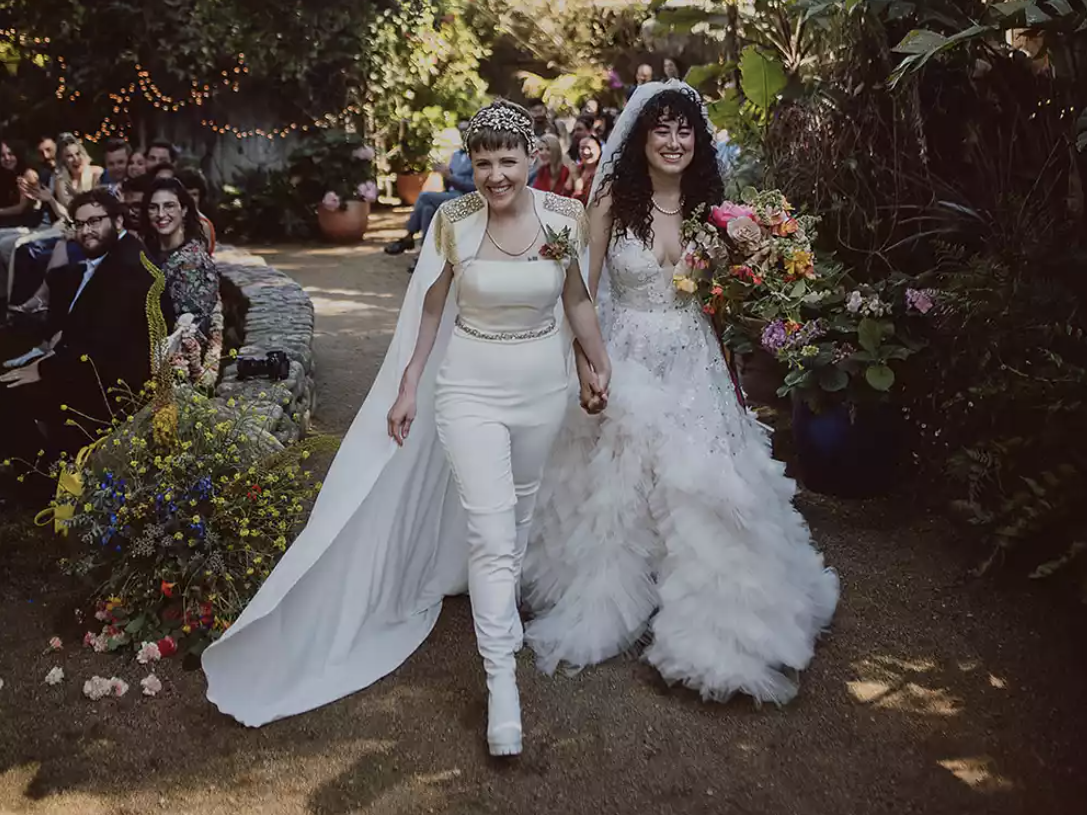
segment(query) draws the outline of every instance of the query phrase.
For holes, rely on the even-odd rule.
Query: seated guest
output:
[[[219,288],[219,274],[207,250],[205,235],[200,223],[196,203],[178,179],[160,179],[152,183],[145,199],[142,223],[153,257],[162,269],[166,280],[166,289],[177,324],[172,326],[170,365],[185,374],[191,383],[213,387],[218,377],[222,344],[223,314]]]
[[[573,195],[575,167],[562,150],[558,137],[548,132],[539,139],[538,170],[532,185],[535,189],[552,192],[565,196]]]
[[[574,197],[588,208],[593,182],[603,150],[603,146],[599,138],[591,134],[582,139],[580,149],[581,161],[578,171],[578,177],[575,182]]]
[[[213,363],[217,372],[217,360],[209,360],[206,366],[202,357],[212,339],[216,308],[220,307],[220,280],[217,268],[208,251],[195,203],[178,179],[160,179],[152,182],[144,202],[142,222],[151,257],[162,270],[173,313],[179,320],[184,315],[190,315],[194,333],[184,349],[187,358],[206,368]],[[189,371],[198,380],[204,372]]]
[[[135,150],[132,154],[129,161],[127,169],[127,178],[137,178],[145,175],[147,171],[147,160],[145,154],[140,150]]]
[[[407,234],[400,239],[385,246],[384,251],[392,256],[414,249],[416,234],[425,235],[433,218],[441,204],[475,190],[475,185],[471,160],[465,150],[459,148],[453,155],[448,165],[439,164],[434,169],[442,175],[446,188],[445,192],[423,192],[415,204],[407,225]]]
[[[79,194],[90,190],[99,185],[104,172],[103,168],[93,165],[83,143],[70,133],[61,136],[59,150],[60,163],[55,180],[53,194],[61,207],[68,208],[71,201]]]
[[[187,169],[179,172],[177,176],[194,201],[206,241],[209,253],[214,255],[216,242],[216,235],[214,226],[210,218],[203,212],[208,200],[208,184],[204,176],[199,170]]]
[[[28,170],[17,153],[8,141],[0,141],[0,228],[34,227],[41,219],[41,211],[37,203],[24,192],[20,179],[27,183],[37,183],[38,175],[34,170]]]
[[[576,163],[580,161],[580,145],[583,138],[592,134],[595,123],[595,116],[589,115],[581,115],[576,119],[570,135],[570,145],[568,151],[568,156],[572,161]]]
[[[122,183],[120,193],[125,209],[125,225],[126,229],[142,236],[142,214],[144,200],[153,180],[147,175],[138,175],[127,179]]]
[[[41,185],[45,187],[52,187],[53,179],[56,171],[57,143],[52,137],[44,136],[38,140],[37,149],[40,161],[38,169]]]
[[[124,230],[122,204],[103,188],[77,195],[70,204],[75,233],[86,261],[59,271],[52,285],[51,308],[59,338],[46,356],[0,378],[0,459],[34,460],[39,449],[48,449],[54,458],[61,452],[74,453],[109,424],[113,415],[126,406],[103,393],[120,382],[138,392],[153,376],[166,330],[161,273],[151,265],[138,238]],[[67,419],[78,420],[82,427],[66,426]]]
[[[123,139],[111,139],[105,145],[105,161],[106,169],[100,183],[104,185],[112,187],[115,191],[128,176],[128,165],[131,159],[133,152],[131,145]]]

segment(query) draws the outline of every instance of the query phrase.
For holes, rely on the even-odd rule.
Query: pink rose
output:
[[[352,154],[355,159],[362,161],[372,161],[375,157],[376,153],[373,147],[366,145],[356,149]]]
[[[358,184],[357,193],[360,199],[371,203],[377,200],[378,196],[378,189],[376,183],[372,179]]]
[[[321,205],[326,209],[331,211],[338,210],[341,205],[341,200],[335,192],[328,191],[322,200]]]
[[[755,214],[753,210],[745,206],[726,201],[722,205],[711,208],[710,221],[716,226],[722,228],[726,228],[729,222],[738,218],[742,218],[755,219]]]

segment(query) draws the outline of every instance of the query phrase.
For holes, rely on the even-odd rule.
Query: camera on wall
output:
[[[268,352],[263,356],[247,356],[239,357],[237,361],[237,374],[239,380],[258,379],[267,379],[275,381],[281,381],[288,378],[290,370],[290,360],[284,351],[274,350]]]

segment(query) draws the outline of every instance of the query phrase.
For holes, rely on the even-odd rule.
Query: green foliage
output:
[[[225,3],[214,0],[174,0],[157,4],[153,10],[141,0],[112,0],[107,3],[85,3],[80,0],[13,0],[0,8],[0,28],[17,30],[23,37],[22,56],[39,59],[51,89],[33,102],[55,111],[52,115],[63,120],[65,129],[95,129],[105,115],[110,115],[116,102],[108,95],[126,91],[137,79],[137,68],[147,71],[158,89],[173,100],[186,99],[194,86],[218,89],[202,106],[192,105],[175,115],[228,120],[232,94],[223,80],[237,80],[246,93],[268,99],[285,121],[303,116],[314,118],[344,109],[357,94],[363,82],[369,47],[367,28],[380,4],[335,0],[249,0]],[[135,121],[157,115],[155,108],[136,91],[128,104]],[[80,93],[76,101],[57,100],[52,93],[63,75],[67,94]],[[235,74],[239,55],[244,55],[247,72]],[[29,73],[21,82],[42,84]],[[27,111],[11,111],[27,117]]]
[[[522,82],[522,90],[526,97],[542,99],[552,112],[562,115],[579,113],[586,99],[599,99],[609,86],[609,72],[601,66],[588,65],[550,79],[531,72],[523,71],[517,75]]]
[[[371,134],[389,150],[388,159],[392,172],[425,172],[436,157],[432,155],[436,134],[473,114],[486,100],[486,84],[479,74],[480,65],[490,52],[465,20],[463,4],[456,0],[418,8],[400,6],[383,10],[367,29],[372,58],[368,71],[365,99],[371,120]]]
[[[222,188],[219,212],[224,235],[241,242],[263,242],[308,239],[317,234],[316,208],[301,196],[288,169],[271,170],[261,167],[241,173],[233,181]]]
[[[785,88],[788,82],[782,63],[754,46],[749,46],[742,50],[740,62],[741,86],[745,96],[762,114],[768,113],[777,101],[779,95]]]
[[[360,134],[338,129],[322,129],[308,136],[290,156],[288,168],[297,193],[306,206],[314,207],[330,192],[340,199],[343,208],[349,200],[376,200],[377,192],[374,169],[374,151]]]

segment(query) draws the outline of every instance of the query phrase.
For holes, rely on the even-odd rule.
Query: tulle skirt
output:
[[[767,432],[741,406],[713,332],[696,307],[642,311],[618,307],[608,326],[608,345],[614,369],[609,407],[601,417],[588,417],[573,403],[548,467],[524,575],[527,603],[535,614],[525,633],[542,669],[550,674],[562,663],[575,670],[610,658],[645,640],[644,656],[667,681],[697,689],[705,699],[723,700],[740,691],[760,701],[787,703],[797,692],[796,672],[810,664],[817,636],[830,623],[839,597],[838,577],[813,547],[805,521],[792,505],[795,486],[771,456]]]

